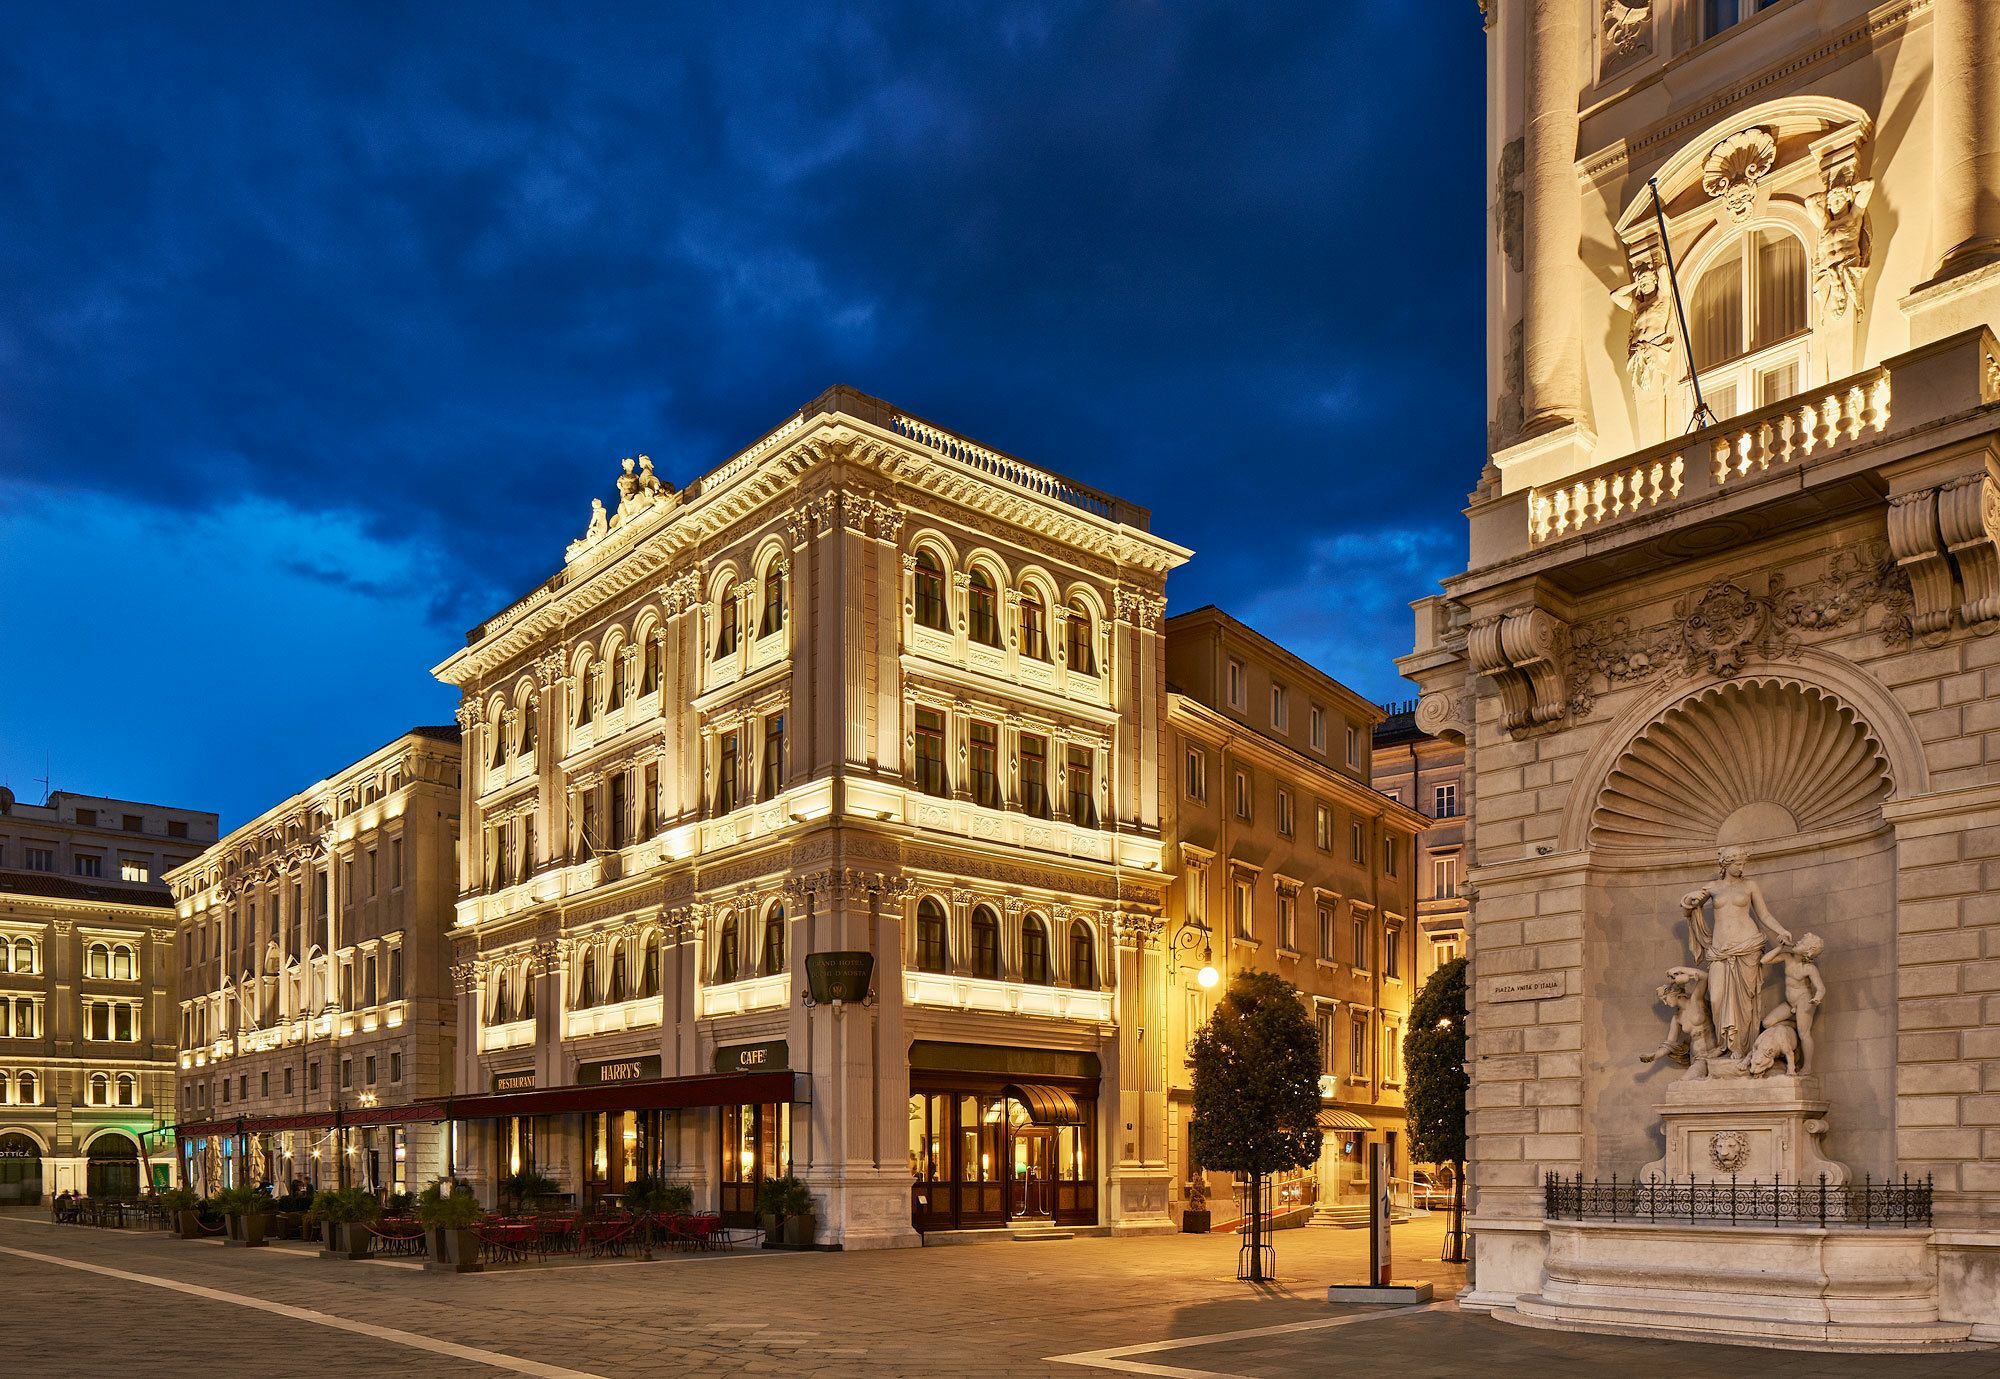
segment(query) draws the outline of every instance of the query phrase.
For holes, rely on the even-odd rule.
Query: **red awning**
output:
[[[262,1134],[305,1129],[331,1129],[338,1125],[353,1127],[418,1122],[436,1122],[445,1118],[441,1103],[424,1102],[412,1104],[345,1109],[341,1112],[325,1111],[183,1124],[173,1127],[179,1137],[223,1136],[232,1137],[241,1134]]]
[[[757,1103],[800,1102],[809,1101],[807,1076],[785,1070],[747,1073],[706,1074],[619,1083],[561,1087],[450,1098],[448,1105],[453,1120],[604,1111],[674,1109]]]

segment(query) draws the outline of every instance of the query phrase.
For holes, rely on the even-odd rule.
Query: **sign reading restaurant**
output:
[[[501,1093],[531,1090],[537,1086],[537,1075],[535,1069],[494,1073],[492,1077],[492,1092]]]
[[[579,1066],[576,1080],[579,1085],[599,1085],[637,1081],[661,1077],[663,1060],[657,1055],[652,1055],[584,1064]]]

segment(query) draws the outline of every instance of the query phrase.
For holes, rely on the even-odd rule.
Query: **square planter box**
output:
[[[429,1257],[425,1265],[427,1270],[440,1272],[467,1273],[483,1271],[480,1242],[476,1232],[470,1229],[447,1229],[431,1228],[426,1230],[426,1244]]]
[[[372,1240],[364,1223],[326,1223],[323,1227],[324,1246],[320,1251],[320,1258],[360,1260],[369,1257]]]
[[[227,1228],[227,1245],[234,1247],[251,1247],[262,1246],[265,1242],[267,1230],[272,1225],[272,1217],[268,1214],[231,1215],[226,1218]]]

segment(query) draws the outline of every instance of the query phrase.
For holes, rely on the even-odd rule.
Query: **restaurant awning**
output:
[[[810,1082],[806,1074],[778,1070],[747,1073],[708,1074],[453,1097],[448,1102],[450,1118],[456,1120],[605,1111],[679,1109],[760,1103],[808,1103]]]
[[[1367,1120],[1355,1113],[1333,1108],[1323,1108],[1318,1114],[1318,1127],[1322,1130],[1367,1132],[1374,1128]]]
[[[1031,1122],[1037,1125],[1082,1125],[1084,1120],[1074,1097],[1066,1090],[1042,1084],[1010,1084],[1006,1089],[1008,1093],[1018,1098],[1028,1110]]]
[[[311,1129],[332,1129],[338,1125],[353,1128],[392,1124],[441,1121],[444,1117],[443,1105],[434,1101],[386,1106],[345,1108],[340,1111],[319,1111],[180,1124],[171,1128],[181,1137],[230,1136]]]

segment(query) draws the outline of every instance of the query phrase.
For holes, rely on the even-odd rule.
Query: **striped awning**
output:
[[[1083,1125],[1083,1117],[1074,1097],[1067,1090],[1042,1084],[1011,1084],[1006,1089],[1007,1093],[1015,1097],[1027,1108],[1031,1123],[1038,1125]]]
[[[1318,1127],[1322,1130],[1367,1132],[1373,1128],[1368,1121],[1355,1113],[1333,1108],[1322,1108],[1318,1116]]]

